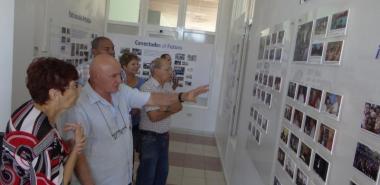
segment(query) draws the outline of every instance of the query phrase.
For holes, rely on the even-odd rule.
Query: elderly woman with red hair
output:
[[[81,152],[85,144],[85,138],[82,127],[77,124],[69,124],[63,129],[66,131],[73,131],[75,136],[75,140],[72,144],[71,153],[69,148],[63,141],[56,127],[56,123],[60,114],[75,104],[79,94],[78,83],[77,85],[78,74],[74,66],[70,64],[54,58],[38,58],[30,64],[27,70],[27,87],[32,98],[14,111],[7,125],[5,135],[3,141],[3,150],[1,153],[0,180],[0,184],[28,184],[32,185],[49,184],[69,184],[77,158],[77,154]]]

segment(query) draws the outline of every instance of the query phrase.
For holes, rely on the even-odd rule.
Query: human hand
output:
[[[181,99],[185,101],[194,102],[196,102],[196,99],[199,95],[209,91],[209,85],[203,85],[205,86],[201,86],[187,92],[182,94],[182,95]]]
[[[182,110],[182,105],[179,101],[178,103],[173,104],[168,107],[168,111],[170,111],[172,113],[176,113]]]
[[[71,152],[77,152],[75,153],[80,154],[83,150],[85,146],[86,142],[86,138],[84,134],[84,131],[82,126],[76,123],[69,123],[65,125],[64,130],[65,132],[72,131],[74,132],[74,142],[73,151]]]

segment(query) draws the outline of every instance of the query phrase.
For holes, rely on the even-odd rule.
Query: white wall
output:
[[[0,69],[0,105],[2,105],[0,111],[0,131],[4,131],[7,122],[10,116],[11,112],[12,74],[13,49],[13,42],[14,20],[14,0],[5,0],[0,7],[0,39],[2,44],[2,48],[0,51],[0,59],[2,67]]]

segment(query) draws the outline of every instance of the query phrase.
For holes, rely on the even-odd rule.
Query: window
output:
[[[177,27],[178,17],[179,4],[179,0],[149,0],[148,20],[148,24],[152,24],[161,26],[170,27]]]
[[[108,19],[112,21],[130,22],[134,23],[138,23],[139,19],[140,5],[140,0],[110,0],[109,3],[109,15]]]
[[[218,4],[218,0],[187,0],[187,8],[186,15],[185,28],[188,29],[199,30],[206,31],[215,32],[216,22],[217,18]]]

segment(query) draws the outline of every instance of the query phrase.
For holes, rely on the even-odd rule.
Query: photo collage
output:
[[[345,9],[344,11],[336,13],[330,16],[321,17],[316,19],[312,21],[306,22],[298,26],[296,41],[294,52],[294,56],[293,61],[298,62],[314,64],[339,64],[342,60],[342,56],[344,43],[347,27],[349,11]]]
[[[248,124],[248,129],[254,139],[259,146],[261,144],[262,136],[263,138],[262,134],[267,134],[267,132],[269,128],[269,120],[261,113],[253,107],[250,107],[250,117],[251,117],[253,121],[250,121],[249,126]]]
[[[60,27],[60,50],[61,54],[64,54],[62,58],[63,60],[76,66],[80,65],[89,61],[89,60],[92,56],[91,51],[90,41],[98,36],[96,35],[98,34],[82,34],[86,38],[73,38],[72,33],[74,32],[78,32],[79,30],[72,29],[68,27],[64,26]]]
[[[282,30],[281,31],[275,32],[266,36],[264,36],[260,37],[259,46],[258,60],[261,61],[268,62],[281,63],[283,60],[284,52],[285,32],[286,31]]]
[[[270,109],[272,104],[273,94],[275,92],[280,92],[281,90],[281,84],[282,78],[280,77],[269,74],[260,73],[256,73],[254,78],[255,84],[254,82],[252,96],[254,97],[261,102],[268,108]]]
[[[297,161],[309,170],[304,172],[304,171],[300,169],[294,172],[295,176],[289,174],[290,169],[285,166],[285,170],[296,184],[306,184],[311,171],[317,175],[323,182],[327,182],[328,172],[330,164],[324,156],[332,156],[336,131],[333,124],[339,121],[339,115],[342,103],[342,96],[335,93],[308,86],[308,85],[296,82],[289,82],[286,94],[287,98],[287,102],[284,108],[283,117],[283,125],[280,134],[281,151],[283,151],[277,155],[285,155],[280,158],[291,158],[290,153],[294,156],[297,156]],[[331,120],[331,123],[325,123],[319,120],[324,117],[324,120]],[[308,113],[306,112],[313,112],[313,116]],[[279,161],[281,166],[283,167],[283,163]],[[316,147],[318,148],[318,152],[316,152]]]

